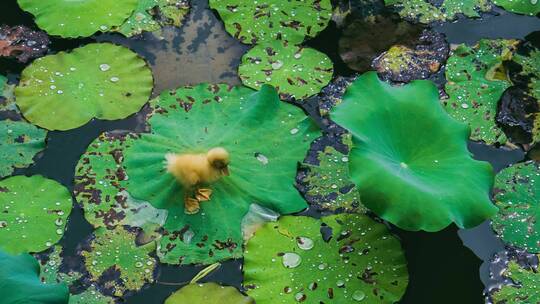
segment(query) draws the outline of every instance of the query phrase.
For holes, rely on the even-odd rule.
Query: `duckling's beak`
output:
[[[221,169],[221,173],[225,176],[229,176],[230,174],[228,167],[227,165],[226,167],[225,167]]]

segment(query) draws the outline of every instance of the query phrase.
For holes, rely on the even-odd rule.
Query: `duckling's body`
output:
[[[199,203],[202,201],[209,201],[212,191],[206,188],[200,188],[215,182],[225,175],[229,175],[228,169],[229,159],[229,154],[224,148],[218,147],[210,150],[206,153],[192,154],[193,153],[177,154],[168,154],[165,156],[166,160],[166,165],[167,171],[173,175],[176,179],[184,188],[185,195],[184,199],[185,207],[185,213],[192,214],[199,212]]]

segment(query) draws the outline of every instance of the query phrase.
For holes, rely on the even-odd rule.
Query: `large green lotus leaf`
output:
[[[365,207],[360,203],[360,196],[356,187],[350,179],[349,166],[349,154],[352,143],[350,134],[344,134],[336,137],[324,136],[314,141],[306,159],[301,166],[302,170],[299,170],[298,177],[300,181],[299,189],[310,204],[314,205],[323,210],[345,210],[351,212],[365,211]]]
[[[196,304],[207,304],[211,303],[230,304],[255,304],[254,300],[241,294],[236,288],[228,286],[221,286],[215,283],[205,283],[203,284],[195,283],[193,284],[189,284],[171,295],[170,297],[165,300],[164,304],[183,304],[187,303]]]
[[[188,0],[138,0],[138,4],[136,9],[126,21],[118,28],[116,30],[129,37],[142,33],[144,31],[152,32],[160,30],[164,26],[171,25],[180,26],[189,11],[189,4]]]
[[[460,13],[468,17],[480,17],[480,13],[489,11],[493,8],[488,0],[444,0],[440,1],[420,0],[384,0],[386,5],[391,5],[398,10],[400,15],[406,19],[416,21],[425,24],[438,21],[451,21],[457,18]]]
[[[118,227],[111,230],[102,227],[97,229],[90,244],[90,248],[85,248],[81,253],[84,259],[86,268],[90,275],[91,280],[97,282],[104,283],[106,288],[112,288],[113,295],[122,297],[126,291],[135,291],[139,290],[147,283],[152,283],[154,280],[154,271],[158,262],[152,257],[149,254],[155,251],[157,243],[153,242],[139,246],[135,243],[137,232],[125,227]],[[102,277],[106,273],[109,275]]]
[[[123,165],[124,153],[125,148],[131,146],[133,142],[138,136],[131,133],[120,132],[112,133],[102,134],[90,144],[86,151],[82,156],[76,168],[74,192],[77,202],[82,205],[86,220],[95,227],[106,227],[110,229],[120,225],[143,228],[146,232],[151,233],[157,228],[163,226],[167,215],[167,211],[155,209],[149,202],[140,202],[130,196],[123,184],[128,178]]]
[[[57,182],[38,175],[30,177],[22,176],[11,177],[0,181],[0,209],[4,211],[0,212],[0,249],[13,254],[28,252],[40,252],[50,247],[61,239],[64,233],[66,222],[72,207],[72,200],[70,192],[63,186]]]
[[[393,86],[378,79],[376,72],[369,72],[359,77],[348,89],[341,104],[334,109],[330,116],[333,121],[350,131],[353,137],[353,146],[349,157],[351,177],[359,189],[363,204],[384,219],[403,229],[414,230],[439,231],[453,222],[460,227],[469,228],[479,224],[497,212],[497,208],[491,203],[489,195],[493,181],[493,171],[489,163],[473,160],[467,148],[467,141],[470,131],[467,126],[451,118],[440,105],[437,88],[430,81],[418,80],[402,86]]]
[[[385,225],[374,221],[365,215],[343,214],[319,219],[285,216],[275,223],[268,223],[256,232],[255,236],[248,241],[244,261],[244,285],[248,290],[248,295],[252,296],[258,304],[291,303],[303,302],[310,303],[354,303],[358,301],[364,303],[395,303],[403,296],[408,282],[408,276],[405,258],[398,240],[391,235]],[[332,229],[328,235],[323,234],[324,227]]]
[[[217,10],[221,18],[224,22],[227,32],[244,43],[249,44],[255,44],[265,41],[283,40],[293,44],[299,44],[303,42],[305,38],[314,37],[326,27],[331,19],[332,13],[332,6],[330,0],[302,0],[280,1],[267,0],[255,1],[233,0],[224,1],[222,0],[209,0],[210,8]]]
[[[28,254],[22,254],[17,256],[13,256],[0,251],[0,292],[2,304],[67,304],[69,299],[69,292],[66,284],[44,284],[39,280],[40,267],[35,258]]]
[[[15,91],[16,101],[23,114],[30,122],[50,130],[67,130],[81,126],[94,118],[109,120],[122,119],[138,111],[148,99],[152,91],[153,81],[151,72],[144,60],[135,53],[127,48],[108,43],[93,43],[76,49],[69,53],[61,52],[57,54],[39,58],[23,71],[21,81]]]
[[[531,267],[524,268],[515,261],[511,260],[503,271],[502,276],[512,280],[513,284],[505,284],[491,294],[491,298],[494,304],[531,304],[540,303],[540,294],[538,291],[538,286],[540,286],[540,275],[536,269]]]
[[[537,15],[540,11],[540,3],[536,0],[493,0],[494,4],[502,7],[506,10],[512,12],[520,14],[533,15]]]
[[[46,31],[50,34],[67,38],[87,37],[99,31],[108,31],[117,26],[121,25],[131,14],[137,6],[137,0],[85,0],[81,1],[65,0],[44,1],[40,0],[18,0],[19,5],[22,9],[31,13],[36,17],[35,21],[40,28]]]
[[[294,187],[297,164],[305,155],[311,141],[321,134],[309,118],[298,108],[280,101],[275,90],[266,85],[258,92],[242,87],[230,87],[223,85],[201,85],[165,92],[153,102],[154,113],[149,122],[152,130],[151,134],[143,134],[125,152],[125,165],[128,177],[126,189],[135,198],[149,202],[157,208],[168,210],[168,216],[159,252],[160,260],[165,263],[179,264],[202,263],[209,264],[217,261],[242,257],[242,237],[240,223],[253,202],[282,214],[298,212],[305,208],[306,204]],[[205,152],[214,147],[224,147],[231,155],[230,174],[211,185],[213,194],[210,202],[203,202],[199,213],[192,215],[184,214],[183,190],[173,176],[165,172],[163,163],[167,153]]]
[[[507,140],[505,134],[496,124],[497,105],[502,94],[510,85],[502,65],[503,61],[511,58],[516,42],[512,40],[482,40],[476,45],[471,47],[464,44],[458,46],[452,53],[447,63],[446,70],[447,83],[444,89],[450,98],[443,102],[445,108],[450,115],[457,120],[468,124],[472,130],[470,138],[476,141],[483,141],[488,144],[500,143],[504,144]]]
[[[34,126],[34,125],[21,121],[2,120],[0,123],[0,177],[4,177],[11,174],[16,168],[25,168],[32,164],[34,156],[45,148],[45,140],[47,132]]]
[[[498,214],[492,218],[492,227],[505,242],[518,247],[523,248],[530,252],[540,252],[540,225],[538,221],[540,214],[538,203],[540,199],[540,168],[538,164],[534,162],[527,162],[513,165],[498,173],[495,180],[495,198],[496,204],[499,208]]]
[[[244,85],[259,90],[265,83],[274,86],[279,92],[281,99],[303,99],[316,94],[331,81],[333,73],[333,62],[324,54],[314,49],[291,45],[277,41],[257,45],[242,57],[242,62],[239,68],[239,75]]]

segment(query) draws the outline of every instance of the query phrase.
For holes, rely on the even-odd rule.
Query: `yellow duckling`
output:
[[[184,188],[184,201],[186,214],[196,214],[200,208],[199,203],[203,201],[209,201],[212,193],[212,189],[203,188],[203,186],[210,184],[229,174],[228,166],[230,161],[230,157],[228,151],[221,147],[211,149],[206,153],[192,154],[188,153],[180,154],[169,153],[165,155],[167,172],[173,175],[176,179]]]

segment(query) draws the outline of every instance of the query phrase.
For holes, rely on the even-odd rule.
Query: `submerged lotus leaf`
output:
[[[492,227],[505,242],[517,247],[525,249],[530,252],[540,252],[540,229],[538,209],[538,203],[540,199],[540,168],[538,164],[533,162],[527,162],[513,165],[505,169],[497,174],[495,182],[495,197],[496,204],[499,208],[499,213],[492,218]]]
[[[0,177],[4,177],[10,175],[17,168],[25,168],[32,164],[34,156],[45,148],[45,139],[47,132],[23,121],[0,120]]]
[[[152,257],[149,254],[155,251],[156,247],[155,241],[147,244],[139,246],[136,243],[137,232],[123,227],[118,227],[111,230],[104,228],[99,228],[94,232],[94,236],[90,243],[90,248],[85,248],[81,253],[84,259],[86,268],[90,275],[90,279],[104,285],[103,288],[112,289],[112,293],[116,296],[122,297],[127,291],[138,291],[147,283],[152,283],[154,280],[154,271],[158,262]]]
[[[76,49],[70,53],[61,52],[57,54],[40,58],[35,61],[22,72],[21,82],[15,91],[16,101],[26,119],[35,124],[50,130],[68,130],[81,126],[94,118],[109,120],[122,119],[138,111],[147,101],[152,91],[153,81],[151,71],[143,60],[135,53],[127,48],[109,43],[93,43]]]
[[[38,175],[32,177],[20,176],[11,177],[0,181],[0,210],[4,210],[0,214],[0,249],[13,254],[25,252],[40,252],[50,247],[62,238],[67,219],[71,211],[72,205],[71,195],[67,189],[57,182]]]
[[[244,285],[248,290],[248,295],[252,296],[258,304],[291,303],[303,302],[310,303],[395,303],[403,296],[408,282],[408,276],[405,258],[398,240],[391,235],[385,225],[374,221],[365,215],[349,214],[343,214],[319,219],[287,216],[282,218],[276,223],[268,223],[256,232],[255,236],[248,241],[244,261]]]
[[[159,210],[153,207],[150,203],[138,201],[132,197],[125,189],[124,182],[128,179],[123,164],[124,150],[133,144],[134,140],[139,137],[135,134],[123,132],[103,133],[89,145],[88,149],[82,156],[76,168],[74,192],[77,202],[83,206],[85,219],[95,227],[106,227],[110,229],[120,225],[125,225],[142,228],[146,232],[151,233],[164,224],[167,215],[165,210]]]
[[[129,37],[142,33],[144,31],[152,32],[160,30],[163,26],[180,26],[189,11],[189,0],[138,0],[138,4],[136,9],[126,21],[116,30]]]
[[[341,126],[350,131],[353,137],[353,146],[349,157],[351,178],[358,187],[363,204],[384,219],[403,229],[414,230],[439,231],[453,222],[459,227],[469,228],[479,224],[496,213],[497,209],[491,202],[489,195],[493,181],[493,171],[489,163],[473,160],[467,148],[467,141],[470,131],[467,126],[454,120],[444,111],[439,102],[437,88],[430,81],[418,80],[402,86],[393,86],[378,79],[376,72],[369,72],[359,77],[348,89],[341,104],[336,107],[331,114],[331,119]]]
[[[502,276],[511,280],[513,284],[506,284],[497,289],[491,294],[491,298],[494,304],[531,304],[540,302],[540,294],[538,291],[538,286],[540,286],[540,275],[535,266],[531,266],[523,267],[515,261],[511,260],[503,271]]]
[[[304,156],[312,140],[321,134],[310,119],[306,117],[301,109],[280,101],[275,90],[266,85],[258,92],[242,87],[201,84],[194,87],[187,87],[165,92],[153,102],[154,112],[149,121],[152,133],[142,135],[124,152],[126,172],[129,177],[126,188],[133,197],[149,202],[156,208],[169,210],[159,254],[162,263],[181,264],[201,263],[208,264],[218,261],[242,256],[242,236],[240,223],[253,202],[282,214],[298,212],[305,208],[306,204],[294,186],[297,164]],[[224,147],[230,154],[230,176],[223,177],[209,186],[213,192],[210,202],[202,202],[200,212],[190,215],[184,213],[184,189],[164,167],[165,154],[170,153],[204,153],[213,147]]]
[[[540,13],[540,3],[536,0],[493,0],[494,4],[502,7],[506,10],[514,13],[530,15],[532,16]]]
[[[491,11],[492,7],[488,0],[444,0],[440,1],[420,0],[384,0],[385,4],[394,7],[399,13],[403,17],[409,20],[420,22],[425,24],[438,21],[451,21],[457,18],[460,13],[468,17],[480,17],[480,13]]]
[[[236,288],[228,286],[221,286],[215,283],[206,283],[202,284],[196,283],[187,285],[171,295],[170,297],[165,300],[164,304],[183,304],[187,303],[194,304],[221,303],[219,304],[256,304],[252,298],[242,295]]]
[[[360,196],[356,187],[350,179],[349,168],[349,154],[352,143],[350,134],[345,134],[341,136],[324,136],[314,141],[307,157],[301,167],[298,177],[300,179],[299,188],[308,202],[323,210],[334,210],[358,211],[364,208],[360,202]]]
[[[502,64],[504,60],[510,59],[515,48],[516,40],[487,40],[483,39],[475,46],[460,45],[453,50],[446,66],[446,77],[448,82],[445,87],[445,91],[449,95],[449,99],[443,101],[446,111],[454,118],[469,125],[472,131],[470,139],[491,144],[497,143],[504,144],[507,140],[505,134],[496,124],[496,118],[498,102],[503,93],[510,85]]]
[[[279,92],[281,99],[303,99],[316,94],[331,81],[333,73],[333,63],[325,54],[313,49],[300,46],[296,46],[278,41],[262,44],[256,46],[243,56],[241,64],[239,68],[239,75],[244,85],[259,90],[265,83],[274,86]]]
[[[110,30],[114,27],[121,25],[131,14],[137,6],[137,0],[86,0],[82,1],[64,0],[47,1],[37,0],[18,0],[19,5],[22,9],[31,13],[36,17],[35,21],[38,26],[50,34],[67,38],[87,37],[99,31],[105,32]]]
[[[35,258],[28,254],[22,254],[17,256],[13,256],[0,251],[0,292],[3,304],[16,304],[20,303],[33,304],[67,304],[69,299],[69,292],[66,284],[45,284],[41,282],[39,278],[40,270],[39,264]]]
[[[280,1],[265,0],[257,1],[231,0],[226,1],[220,0],[209,0],[210,8],[217,10],[221,18],[224,22],[227,32],[244,43],[249,44],[255,44],[264,41],[270,41],[279,40],[286,41],[292,44],[298,44],[303,42],[305,38],[314,37],[326,27],[331,19],[332,13],[332,6],[330,0],[302,0]]]
[[[355,77],[349,77],[337,76],[330,84],[323,88],[318,98],[318,102],[321,116],[327,116],[333,107],[341,103],[343,95],[348,87],[355,79]]]
[[[14,85],[9,84],[8,79],[4,76],[0,74],[0,113],[5,114],[6,111],[16,112],[16,118],[19,119],[19,111],[16,105],[13,93],[14,89]]]

